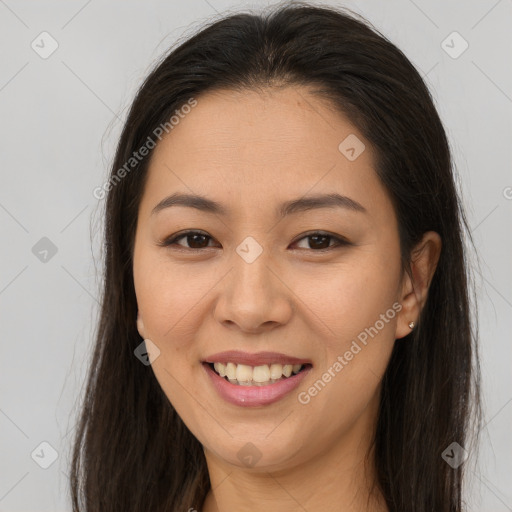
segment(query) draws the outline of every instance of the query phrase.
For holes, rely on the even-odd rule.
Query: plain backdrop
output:
[[[232,2],[225,0],[149,1],[69,1],[65,2],[0,0],[0,215],[1,237],[0,296],[0,512],[69,511],[68,464],[76,407],[84,383],[97,316],[100,285],[101,204],[92,192],[105,181],[127,110],[138,86],[156,61],[175,41],[190,35],[211,19],[232,12],[263,8],[268,2]],[[478,464],[468,471],[473,478],[467,498],[468,510],[484,512],[512,511],[512,339],[512,248],[511,237],[512,197],[512,74],[511,70],[512,26],[512,0],[433,1],[419,0],[369,0],[349,2],[324,2],[331,5],[344,5],[362,14],[401,49],[426,78],[450,139],[462,194],[481,262],[477,283],[486,422]],[[53,45],[59,45],[51,55],[44,57]]]

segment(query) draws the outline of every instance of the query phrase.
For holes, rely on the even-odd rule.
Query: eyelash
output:
[[[310,238],[317,235],[328,238],[335,241],[336,244],[323,249],[304,249],[318,253],[324,253],[343,246],[353,245],[346,240],[338,236],[328,233],[320,231],[316,231],[314,232],[310,232],[294,242],[294,244],[304,239]],[[176,244],[177,241],[190,235],[201,235],[213,241],[213,237],[212,237],[201,231],[189,230],[170,237],[157,244],[163,247],[170,247]],[[213,247],[194,248],[179,246],[178,250],[191,251],[202,251],[211,248]]]

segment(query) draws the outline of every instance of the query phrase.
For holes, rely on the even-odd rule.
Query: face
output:
[[[380,383],[396,339],[411,332],[406,323],[417,318],[406,316],[401,304],[405,289],[400,277],[400,251],[396,218],[389,198],[374,170],[374,153],[367,139],[342,115],[303,88],[289,88],[262,93],[222,91],[198,96],[196,105],[154,149],[139,213],[134,250],[134,281],[139,312],[137,322],[140,335],[160,350],[151,366],[159,383],[180,417],[204,447],[208,457],[241,467],[254,455],[260,468],[282,469],[305,462],[331,450],[349,452],[354,443],[366,438],[375,424]],[[164,200],[174,194],[199,195],[214,203],[196,202],[194,206]],[[339,194],[340,200],[304,202],[328,194]],[[215,363],[219,373],[240,379],[231,381],[216,374],[206,362]]]

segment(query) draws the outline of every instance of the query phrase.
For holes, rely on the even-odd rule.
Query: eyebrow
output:
[[[328,208],[343,208],[348,210],[357,212],[368,213],[365,207],[358,202],[346,196],[336,193],[314,195],[291,200],[282,203],[277,209],[277,216],[282,218],[288,215],[313,209]],[[229,210],[220,203],[211,199],[199,195],[191,194],[175,193],[161,200],[152,210],[151,215],[154,215],[163,210],[175,206],[181,206],[193,208],[205,212],[224,216],[229,215]]]

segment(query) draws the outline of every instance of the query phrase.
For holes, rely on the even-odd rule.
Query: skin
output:
[[[409,321],[418,321],[441,250],[441,239],[436,232],[427,232],[413,253],[413,280],[405,273],[401,280],[398,228],[392,204],[375,172],[372,146],[348,120],[305,88],[291,87],[254,92],[216,91],[197,98],[198,103],[154,149],[139,213],[134,250],[134,281],[138,305],[137,327],[142,338],[151,340],[161,352],[151,365],[157,380],[182,419],[203,446],[212,485],[202,511],[332,511],[388,511],[378,489],[370,497],[369,488],[374,475],[373,458],[363,464],[376,424],[380,385],[395,341],[411,332]],[[231,349],[279,352],[311,360],[314,368],[298,388],[274,404],[253,408],[226,403],[211,385],[200,363],[213,353]],[[360,332],[376,323],[396,303],[402,307],[307,405],[298,402],[298,392],[307,390],[347,351]],[[279,203],[313,193],[342,193],[365,206],[367,214],[340,208],[313,209],[279,219],[274,212]],[[154,205],[173,192],[198,193],[221,203],[231,211],[227,217],[176,205],[151,216]],[[320,230],[347,239],[351,244],[321,252],[303,233]],[[354,161],[349,161],[337,148],[349,134],[355,134],[367,147]],[[249,265],[235,249],[249,235],[261,245],[263,253]],[[186,228],[205,232],[211,239],[182,238],[172,247],[161,247],[158,243]],[[254,467],[245,467],[236,454],[250,441],[262,455]],[[187,249],[196,239],[198,250]],[[326,238],[324,247],[337,243]]]

